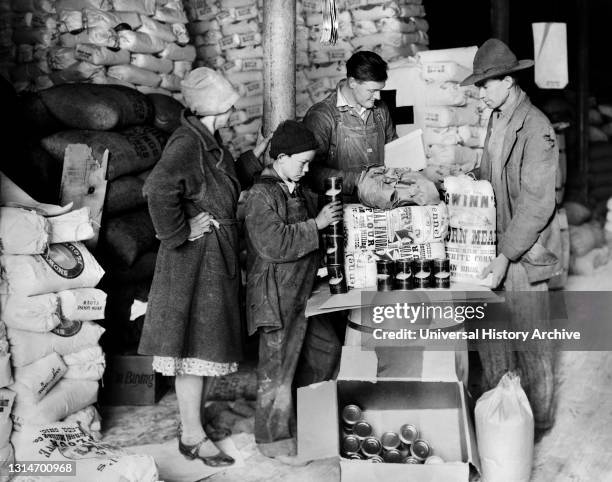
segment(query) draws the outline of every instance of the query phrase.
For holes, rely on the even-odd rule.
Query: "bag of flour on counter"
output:
[[[32,460],[51,463],[56,462],[76,462],[76,474],[61,480],[69,480],[73,482],[138,482],[157,482],[159,477],[153,457],[146,455],[134,455],[126,453],[123,449],[106,444],[97,442],[76,423],[59,422],[40,426],[27,425],[22,431],[13,433],[11,441],[15,449],[16,458],[23,461]]]
[[[0,207],[0,252],[4,254],[26,255],[43,253],[47,248],[49,241],[49,227],[46,219],[34,211],[18,208],[4,207]]]
[[[447,255],[450,260],[451,276],[451,281],[474,283],[490,287],[490,275],[482,281],[479,276],[482,271],[496,256],[496,214],[494,194],[491,184],[485,180],[476,181],[473,177],[465,175],[447,177],[444,181],[445,200],[448,207],[449,221],[449,233],[447,239]]]
[[[62,318],[66,320],[77,321],[75,320],[87,321],[102,320],[104,316],[107,295],[104,291],[93,288],[77,288],[79,289],[64,290],[57,293],[60,305]]]
[[[90,214],[90,207],[83,207],[59,216],[47,218],[50,228],[50,244],[81,241],[90,239],[94,237],[94,231]]]
[[[347,250],[362,249],[380,250],[390,248],[398,248],[405,245],[443,242],[447,234],[448,226],[448,212],[444,203],[431,206],[404,206],[389,210],[373,209],[357,204],[347,204],[344,208],[345,244]]]
[[[26,366],[14,368],[14,384],[10,386],[10,389],[16,392],[18,396],[34,402],[39,402],[60,380],[64,375],[68,369],[61,356],[54,352]]]
[[[45,333],[53,329],[60,324],[60,307],[57,294],[52,293],[34,296],[8,295],[0,295],[0,318],[8,327],[28,331]]]
[[[98,393],[98,381],[62,379],[38,402],[28,397],[26,393],[18,391],[12,413],[15,431],[21,430],[28,425],[38,425],[56,422],[79,410],[96,402]]]
[[[50,333],[36,333],[10,328],[6,331],[10,346],[13,366],[18,367],[27,365],[55,351],[62,356],[80,351],[87,347],[97,345],[100,337],[105,330],[98,324],[88,321],[76,321],[70,322],[64,321]]]
[[[35,295],[60,291],[66,289],[89,287],[95,287],[104,275],[104,271],[84,245],[78,243],[62,243],[50,245],[48,251],[42,255],[0,255],[0,262],[3,266],[0,283],[0,293],[7,294]]]
[[[475,409],[475,426],[481,465],[482,482],[528,482],[531,478],[534,450],[534,423],[532,411],[526,395],[521,386],[519,377],[510,372],[503,376],[497,386],[483,394],[477,402]]]

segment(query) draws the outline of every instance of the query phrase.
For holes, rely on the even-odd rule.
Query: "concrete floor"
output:
[[[612,439],[612,352],[561,352],[557,368],[557,385],[556,389],[557,411],[555,427],[536,444],[532,482],[595,482],[612,481],[612,459],[609,455]],[[102,412],[104,423],[104,441],[126,447],[151,443],[159,443],[175,438],[177,410],[175,393],[169,393],[156,406],[140,407],[104,407]],[[262,456],[256,449],[251,431],[252,419],[242,423],[241,428],[244,432],[235,434],[232,438],[245,459],[245,465],[205,479],[214,482],[257,482],[261,481],[306,482],[339,481],[339,466],[334,459],[313,462],[303,467],[288,466]],[[612,291],[612,264],[608,264],[590,277],[570,277],[566,289],[577,291]]]

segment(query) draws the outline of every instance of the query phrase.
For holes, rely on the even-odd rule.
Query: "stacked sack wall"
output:
[[[414,99],[414,112],[415,124],[423,130],[423,138],[427,159],[426,175],[439,185],[445,176],[454,176],[469,172],[480,166],[490,111],[479,99],[479,89],[473,85],[463,87],[458,84],[471,73],[476,47],[467,48],[440,50],[419,53],[416,57],[416,64],[410,67],[414,71],[410,85]]]
[[[326,46],[320,43],[322,18],[320,0],[302,0],[297,2],[296,19],[296,117],[301,119],[311,106],[333,92],[338,82],[346,76],[345,61],[357,50],[371,50],[377,52],[387,61],[408,57],[427,49],[428,41],[424,7],[421,0],[405,0],[393,2],[382,2],[378,0],[338,0],[339,39],[335,45]],[[235,155],[254,147],[263,114],[263,52],[261,44],[262,0],[218,0],[213,2],[200,0],[184,0],[190,22],[189,28],[197,53],[196,66],[206,66],[222,70],[242,96],[228,126],[219,133]]]
[[[36,91],[64,83],[85,82],[100,84],[117,84],[135,88],[145,93],[161,93],[182,100],[180,93],[180,80],[191,70],[196,48],[189,44],[186,15],[181,0],[160,1],[152,0],[84,0],[12,0],[0,3],[0,24],[7,27],[0,36],[0,71],[12,81],[17,91],[32,90]]]
[[[93,405],[97,401],[98,383],[105,369],[105,357],[97,341],[105,330],[94,321],[103,319],[107,293],[95,288],[105,273],[82,242],[95,236],[88,208],[83,208],[49,219],[34,211],[20,208],[2,207],[0,215],[1,276],[0,281],[0,408],[0,452],[3,456],[0,467],[14,462],[18,446],[13,450],[15,432],[37,428],[41,425],[58,422],[68,417],[81,422],[84,429],[99,439],[100,417]]]

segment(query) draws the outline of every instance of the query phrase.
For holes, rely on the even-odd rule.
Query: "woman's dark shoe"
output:
[[[187,458],[191,460],[198,459],[202,460],[207,465],[213,467],[221,467],[233,465],[235,461],[232,457],[221,451],[217,454],[210,456],[200,456],[199,452],[202,445],[210,439],[205,435],[200,441],[192,445],[184,444],[181,440],[182,431],[179,425],[178,432],[178,448],[180,453]]]

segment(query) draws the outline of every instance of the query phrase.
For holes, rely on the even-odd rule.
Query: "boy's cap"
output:
[[[316,150],[318,145],[313,134],[303,123],[291,120],[288,120],[281,123],[275,131],[271,140],[270,153],[271,158],[275,159],[281,154],[291,155],[311,150]]]

